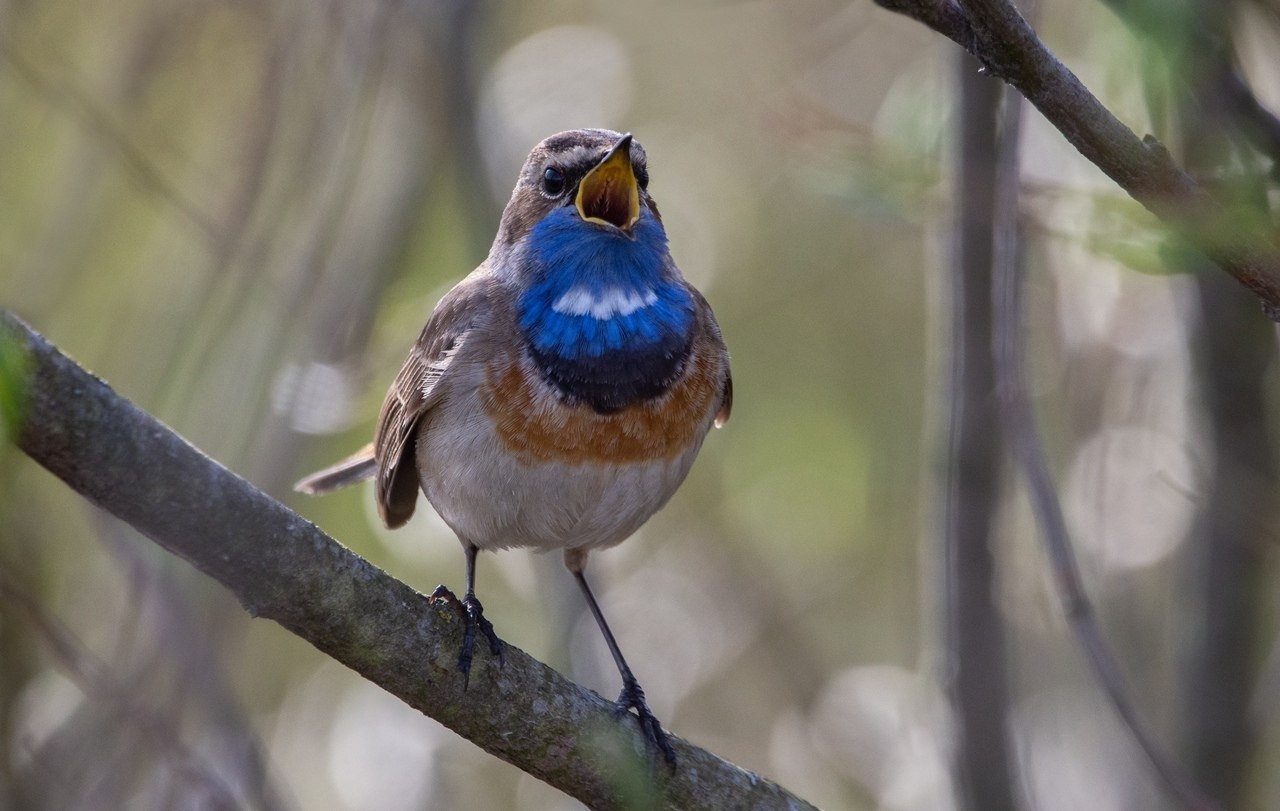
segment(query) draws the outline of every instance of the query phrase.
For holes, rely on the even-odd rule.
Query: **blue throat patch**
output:
[[[532,283],[517,301],[519,325],[544,376],[569,397],[584,401],[600,412],[614,411],[632,402],[661,395],[680,372],[689,353],[695,317],[693,298],[684,283],[667,270],[670,262],[666,235],[660,223],[646,209],[633,228],[633,239],[581,219],[571,205],[553,211],[533,228],[529,236],[527,258],[533,263]]]

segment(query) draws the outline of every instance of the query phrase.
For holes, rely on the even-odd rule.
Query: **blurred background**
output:
[[[399,532],[382,530],[367,485],[320,500],[291,494],[290,482],[368,442],[384,391],[439,296],[483,259],[524,154],[547,134],[584,125],[631,131],[645,145],[676,260],[712,303],[734,357],[734,420],[710,437],[688,481],[669,506],[623,546],[592,558],[595,589],[659,719],[672,731],[829,809],[1160,809],[1173,805],[1092,677],[1066,622],[1020,476],[1002,457],[998,419],[968,436],[986,455],[977,536],[954,530],[965,465],[957,465],[956,404],[966,402],[952,350],[980,339],[952,328],[961,305],[956,218],[967,209],[963,167],[1017,156],[1029,385],[1090,598],[1153,734],[1230,809],[1280,806],[1280,664],[1276,648],[1275,334],[1248,295],[1168,242],[1156,223],[1029,109],[1016,131],[994,83],[940,36],[864,1],[584,2],[121,0],[0,0],[0,303],[198,446],[419,591],[464,585],[461,546],[427,508]],[[423,717],[270,622],[250,619],[226,591],[74,494],[10,446],[0,446],[0,809],[573,809],[581,806]],[[1280,109],[1280,6],[1272,2],[1138,4],[1043,0],[1034,16],[1045,42],[1138,134],[1152,132],[1249,210],[1267,215],[1274,159],[1235,124],[1205,53],[1234,64],[1261,104]],[[500,635],[609,698],[620,688],[607,652],[559,556],[516,550],[480,558],[478,590]],[[961,99],[1005,136],[973,148]],[[966,658],[955,628],[992,628],[988,655]],[[989,571],[966,581],[963,549],[991,550]],[[991,610],[971,619],[947,595],[972,593]],[[976,698],[956,688],[959,672],[993,689]],[[998,742],[986,746],[972,718],[992,718]],[[973,768],[974,747],[1000,756]]]

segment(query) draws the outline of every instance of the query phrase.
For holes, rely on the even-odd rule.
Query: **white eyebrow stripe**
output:
[[[658,296],[653,289],[639,290],[607,287],[598,295],[589,288],[582,286],[574,286],[559,297],[552,305],[553,310],[562,314],[576,316],[590,315],[597,320],[605,320],[618,316],[627,316],[642,308],[650,306],[657,302]]]

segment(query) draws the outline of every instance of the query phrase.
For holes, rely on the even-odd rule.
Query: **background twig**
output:
[[[1204,811],[1218,807],[1202,793],[1154,736],[1134,704],[1130,690],[1101,633],[1079,573],[1063,511],[1038,432],[1023,368],[1022,352],[1025,339],[1022,326],[1023,296],[1021,260],[1014,226],[1017,218],[1010,213],[996,218],[1004,226],[997,234],[994,251],[994,345],[996,369],[996,391],[1002,412],[1005,433],[1014,461],[1025,477],[1067,619],[1082,647],[1097,679],[1123,721],[1169,791],[1188,808]]]
[[[1001,179],[1016,181],[1016,162],[1004,157],[1016,154],[1017,125],[1001,129],[1003,86],[978,74],[969,54],[955,54],[960,94],[956,180],[957,222],[952,265],[952,321],[948,482],[945,521],[946,596],[946,683],[958,725],[954,771],[968,808],[990,811],[1016,808],[1008,732],[1010,700],[1005,629],[997,601],[998,572],[993,531],[1003,488],[1004,457],[992,354],[992,262],[997,193]],[[1005,122],[1016,122],[1018,106],[1012,104]]]
[[[1269,439],[1268,390],[1275,375],[1276,341],[1273,330],[1244,318],[1250,303],[1239,290],[1205,269],[1199,256],[1177,257],[1195,280],[1200,317],[1189,332],[1189,347],[1204,408],[1210,454],[1192,536],[1195,552],[1186,573],[1193,618],[1183,656],[1187,710],[1183,738],[1189,766],[1204,789],[1227,809],[1250,808],[1250,776],[1260,744],[1259,725],[1251,706],[1269,609],[1268,561],[1276,519],[1277,460]],[[1228,61],[1234,36],[1229,21],[1237,4],[1220,0],[1186,0],[1162,22],[1166,40],[1185,55],[1173,63],[1184,91],[1176,108],[1185,165],[1202,177],[1220,177],[1234,165],[1249,161],[1247,145],[1266,153],[1265,122],[1255,115],[1261,107]],[[1270,218],[1265,175],[1261,171],[1233,179],[1224,193],[1233,194],[1239,207]]]

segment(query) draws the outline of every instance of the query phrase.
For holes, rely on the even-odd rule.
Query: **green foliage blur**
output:
[[[419,591],[463,584],[462,549],[424,503],[409,526],[392,534],[380,527],[367,486],[317,500],[293,495],[289,483],[368,442],[381,398],[437,298],[483,259],[523,155],[546,134],[584,125],[631,131],[645,146],[676,261],[713,304],[732,354],[736,396],[732,422],[710,436],[689,480],[670,505],[625,545],[591,558],[597,593],[658,717],[671,730],[828,808],[948,809],[957,803],[947,765],[952,729],[938,678],[941,514],[948,340],[947,284],[955,49],[923,27],[862,2],[504,2],[238,3],[156,0],[0,2],[0,300],[73,357],[210,454]],[[266,620],[251,620],[221,588],[82,500],[11,447],[0,456],[0,808],[562,809],[579,806],[423,718]],[[1178,700],[1179,578],[1206,453],[1193,396],[1183,305],[1191,281],[1169,270],[1164,236],[1145,213],[1029,112],[1022,152],[1030,264],[1031,374],[1089,586],[1144,708],[1164,730]],[[1021,790],[1041,809],[1158,807],[1160,794],[1093,683],[1065,626],[1022,493],[1011,487],[1000,522],[1001,604],[1010,625]],[[500,635],[608,697],[617,693],[616,673],[560,557],[515,550],[480,558],[479,591]],[[1158,128],[1139,78],[1160,60],[1100,5],[1045,0],[1037,26],[1048,43],[1135,132]],[[21,407],[20,362],[0,346],[0,404],[8,426]],[[1258,88],[1280,100],[1280,74],[1257,32],[1246,50]]]

